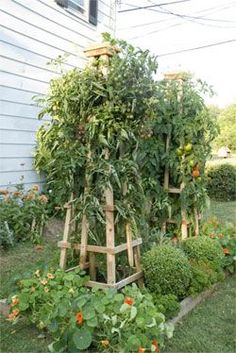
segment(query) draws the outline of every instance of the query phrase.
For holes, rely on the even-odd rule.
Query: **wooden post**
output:
[[[71,193],[70,202],[67,204],[66,209],[67,207],[66,213],[66,217],[65,224],[64,228],[63,241],[65,244],[67,243],[70,231],[70,225],[72,213],[72,207],[71,203],[73,199],[73,193]],[[60,257],[60,267],[63,269],[65,269],[66,261],[67,249],[66,245],[65,247],[62,247]]]
[[[198,212],[196,207],[194,207],[194,223],[195,227],[194,230],[195,236],[198,236],[199,234],[199,217]]]
[[[169,187],[169,167],[167,163],[165,164],[164,179],[164,190],[167,191],[168,191]],[[170,145],[171,135],[170,133],[169,133],[166,138],[166,142],[165,151],[168,156],[169,153]],[[165,220],[162,225],[162,232],[166,232],[167,223]]]
[[[89,274],[92,281],[95,281],[96,279],[96,261],[95,254],[92,252],[90,252],[89,255]]]
[[[115,239],[114,218],[114,202],[113,191],[110,187],[105,190],[105,203],[106,229],[106,244],[107,248],[111,248],[114,249],[115,247]],[[116,282],[116,275],[115,254],[113,253],[107,253],[107,283],[111,285],[115,284]],[[105,159],[109,160],[109,152],[107,148],[105,151]]]

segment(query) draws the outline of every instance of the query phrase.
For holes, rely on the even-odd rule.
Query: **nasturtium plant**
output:
[[[173,332],[173,326],[165,322],[165,317],[153,303],[152,297],[149,293],[144,293],[135,285],[127,287],[120,292],[114,289],[101,290],[97,288],[91,290],[85,287],[88,277],[78,269],[70,273],[50,268],[44,271],[38,269],[30,276],[19,281],[20,291],[15,295],[10,297],[11,311],[7,319],[15,324],[23,315],[27,315],[31,321],[41,330],[47,331],[53,340],[49,347],[50,353],[63,352],[74,353],[89,350],[88,351],[121,353],[136,352],[141,348],[151,351],[152,347],[163,347],[165,337],[171,337]]]

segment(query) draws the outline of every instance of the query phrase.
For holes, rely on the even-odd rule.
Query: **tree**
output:
[[[226,146],[230,148],[232,152],[236,152],[236,104],[232,104],[223,110],[222,111],[219,115],[217,121],[218,119],[218,124],[220,129],[220,133],[218,137],[216,138],[215,143],[217,148],[224,146]]]

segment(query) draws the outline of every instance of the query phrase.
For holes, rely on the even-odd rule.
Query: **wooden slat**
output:
[[[115,254],[119,253],[123,251],[127,250],[127,243],[125,243],[112,248],[110,248],[101,246],[91,245],[87,245],[87,251],[90,252],[100,253],[107,254],[105,253]],[[77,244],[72,244],[69,242],[59,241],[58,243],[58,247],[63,248],[72,248],[80,250],[81,246],[81,244],[75,243]],[[142,244],[142,238],[137,238],[139,239],[134,239],[132,242],[132,247],[136,247],[138,245]]]
[[[180,188],[176,188],[172,187],[168,189],[168,192],[171,193],[180,194],[182,190]]]
[[[76,266],[75,266],[64,271],[67,272],[74,271],[76,269],[81,267],[78,265]],[[85,268],[89,268],[89,262],[87,262],[86,261],[84,269]]]
[[[103,283],[95,281],[90,280],[85,284],[89,287],[95,287],[103,289],[110,288],[116,288],[116,284]]]
[[[92,252],[90,252],[89,255],[89,274],[92,281],[95,281],[96,279],[96,261],[95,254]]]
[[[198,212],[195,206],[194,209],[194,226],[195,224],[194,230],[195,236],[198,236],[199,234],[199,217]]]
[[[115,254],[119,253],[123,251],[127,250],[128,246],[127,247],[127,243],[123,244],[122,244],[115,247]],[[134,239],[132,242],[132,246],[134,247],[138,245],[141,245],[142,243],[142,238],[136,238],[138,239]]]
[[[66,218],[65,222],[63,238],[63,242],[66,243],[68,239],[70,231],[70,225],[72,213],[72,208],[70,207],[71,208],[67,208],[66,214]],[[66,249],[65,247],[61,249],[60,260],[60,266],[63,270],[65,267],[66,263],[67,247]],[[73,199],[73,193],[71,193],[70,200],[71,203]]]
[[[132,233],[131,226],[128,222],[128,224],[126,224],[126,235],[127,243],[128,259],[129,264],[132,268],[134,265],[134,258],[132,242]]]
[[[167,190],[168,190],[169,184],[169,167],[166,162],[164,176],[164,189]],[[171,137],[169,133],[166,138],[166,147],[165,151],[168,156],[169,153]]]
[[[144,272],[140,271],[116,283],[115,288],[119,289],[127,285],[128,284],[133,282],[143,277],[143,273]]]
[[[88,224],[86,215],[83,215],[82,220],[82,227],[81,238],[80,255],[80,266],[82,270],[86,261],[87,251],[88,233]]]

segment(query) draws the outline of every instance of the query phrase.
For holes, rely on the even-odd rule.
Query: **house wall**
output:
[[[98,0],[98,25],[94,26],[87,21],[76,16],[56,4],[55,0],[1,0],[0,5],[0,102],[0,187],[18,184],[22,179],[27,188],[32,184],[42,184],[43,180],[35,172],[33,166],[33,157],[35,145],[35,133],[41,123],[37,118],[37,113],[41,110],[32,99],[36,95],[43,95],[47,92],[48,84],[51,79],[59,76],[57,69],[47,64],[50,60],[66,53],[70,54],[66,67],[68,69],[76,67],[83,68],[86,62],[82,49],[99,40],[100,33],[106,31],[114,34],[115,24],[115,0]],[[48,116],[43,120],[49,120]]]

